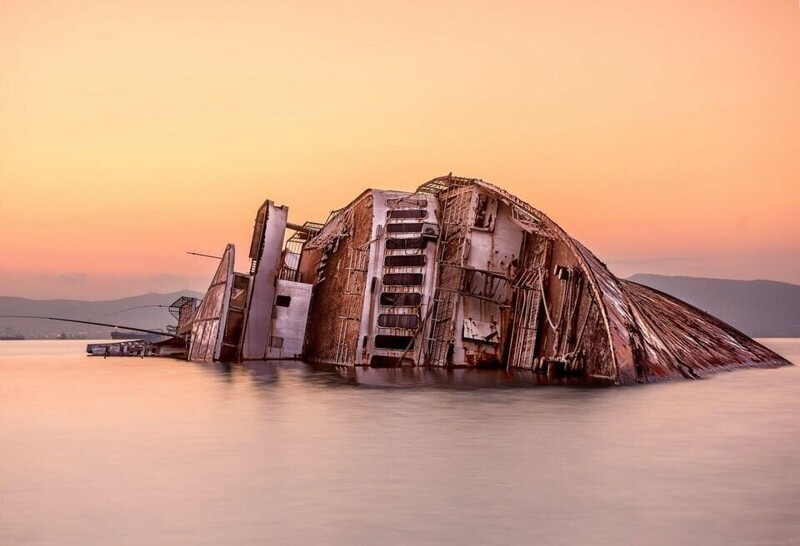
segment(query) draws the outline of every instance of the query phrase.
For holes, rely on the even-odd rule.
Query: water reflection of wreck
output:
[[[347,366],[501,367],[608,380],[618,384],[701,377],[722,369],[785,365],[784,359],[718,319],[658,291],[614,277],[600,260],[549,218],[520,199],[487,182],[448,175],[423,184],[414,192],[366,190],[347,206],[333,212],[324,224],[308,222],[302,225],[287,223],[288,208],[266,201],[258,211],[250,251],[250,273],[234,273],[234,246],[228,245],[208,291],[199,306],[187,301],[179,319],[178,333],[189,337],[189,360],[238,361],[295,358]],[[284,246],[286,229],[294,232]]]

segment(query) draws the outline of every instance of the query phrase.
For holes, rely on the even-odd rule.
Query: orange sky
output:
[[[290,206],[290,221],[320,220],[368,186],[411,190],[428,179],[448,172],[487,179],[512,191],[553,217],[621,275],[643,272],[736,278],[765,278],[800,283],[800,7],[797,0],[624,0],[493,2],[420,2],[112,1],[0,1],[0,296],[102,298],[186,288],[205,290],[216,263],[184,254],[188,250],[220,254],[226,242],[236,243],[243,271],[255,209],[266,197]]]

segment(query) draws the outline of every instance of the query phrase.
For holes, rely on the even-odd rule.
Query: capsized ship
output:
[[[626,384],[701,377],[729,368],[786,366],[791,363],[715,317],[654,289],[616,278],[598,258],[543,213],[502,189],[485,181],[447,175],[422,184],[415,192],[368,189],[343,208],[333,211],[325,223],[288,223],[288,208],[267,201],[258,209],[249,254],[251,265],[249,273],[234,272],[235,247],[228,245],[202,303],[188,302],[179,315],[178,334],[187,337],[190,361],[241,361],[297,358],[342,366],[459,368],[499,367]]]

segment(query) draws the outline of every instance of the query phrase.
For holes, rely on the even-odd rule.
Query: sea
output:
[[[0,545],[379,545],[509,545],[800,545],[800,366],[725,372],[708,379],[626,387],[543,386],[528,377],[499,373],[426,375],[378,369],[362,375],[291,362],[228,366],[155,358],[86,356],[85,341],[0,341]],[[761,342],[800,365],[800,339],[765,339]]]

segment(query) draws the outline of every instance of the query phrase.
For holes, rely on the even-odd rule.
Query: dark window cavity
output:
[[[373,355],[370,359],[370,367],[383,368],[399,367],[402,365],[406,365],[410,366],[414,364],[413,360],[409,358],[403,358],[402,363],[398,357],[383,355]]]
[[[425,248],[426,242],[423,238],[419,237],[413,238],[391,238],[386,240],[385,245],[387,250],[399,250],[420,249]]]
[[[387,232],[392,233],[418,233],[422,231],[423,223],[393,223],[391,224],[387,224],[386,227]]]
[[[427,207],[427,201],[425,198],[413,197],[405,197],[407,198],[394,199],[396,198],[387,199],[386,203],[388,207],[405,206],[409,206],[423,207],[421,208]]]
[[[418,286],[423,284],[423,275],[420,273],[388,273],[383,276],[383,285],[390,285]]]
[[[495,216],[497,212],[497,201],[482,193],[478,193],[477,198],[475,212],[474,227],[484,229],[493,230],[494,226]]]
[[[290,296],[282,295],[277,295],[275,304],[278,306],[284,307],[288,307],[290,306],[291,298]]]
[[[399,210],[391,210],[387,212],[387,218],[408,219],[412,219],[427,218],[427,211],[423,209],[401,209]]]
[[[407,349],[412,350],[414,347],[414,337],[410,336],[377,335],[374,342],[375,348],[382,349],[388,349],[403,350]]]
[[[393,328],[416,329],[419,325],[419,316],[410,314],[382,314],[378,316],[378,327]]]
[[[380,296],[380,304],[384,306],[399,307],[415,307],[420,305],[422,297],[421,293],[413,293],[383,292]]]
[[[394,255],[386,256],[384,262],[386,267],[409,267],[424,266],[426,262],[426,258],[424,254],[417,255]]]

